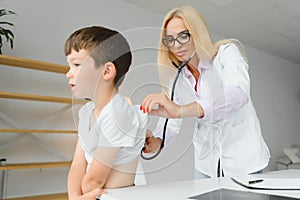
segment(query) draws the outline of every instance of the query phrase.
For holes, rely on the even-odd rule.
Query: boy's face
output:
[[[69,70],[66,74],[66,76],[69,80],[69,84],[73,93],[75,97],[80,98],[88,98],[93,99],[95,92],[96,89],[101,76],[101,71],[102,67],[95,68],[95,64],[94,59],[90,57],[88,52],[86,50],[82,49],[78,52],[73,49],[69,55],[67,57],[67,61],[69,65],[70,69]]]

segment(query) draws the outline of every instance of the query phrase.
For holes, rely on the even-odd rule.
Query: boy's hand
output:
[[[106,193],[106,191],[100,188],[97,188],[87,193],[82,195],[75,198],[73,199],[76,200],[96,200],[98,196],[99,198],[101,195]]]

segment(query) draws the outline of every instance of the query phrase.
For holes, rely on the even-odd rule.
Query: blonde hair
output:
[[[193,38],[196,50],[196,54],[200,60],[205,62],[213,60],[217,53],[221,45],[231,43],[235,43],[240,50],[242,55],[245,57],[245,55],[242,49],[240,42],[234,39],[227,39],[214,42],[211,37],[206,23],[204,19],[198,11],[194,8],[190,6],[183,6],[181,7],[175,8],[168,12],[163,22],[162,26],[157,59],[158,63],[158,66],[171,66],[172,61],[178,64],[180,62],[168,49],[168,48],[163,45],[162,40],[166,34],[166,28],[170,20],[174,18],[178,18],[182,19],[185,25],[189,31]]]

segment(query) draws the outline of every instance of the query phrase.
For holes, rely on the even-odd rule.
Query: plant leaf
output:
[[[0,24],[4,24],[12,26],[13,26],[15,25],[9,22],[0,22]]]
[[[9,15],[13,15],[11,14],[16,15],[16,13],[12,11],[8,11],[5,9],[1,9],[0,12],[0,17],[2,16]]]
[[[13,11],[8,11],[9,14],[18,15]]]
[[[14,34],[11,30],[7,30],[6,29],[7,33],[11,39],[14,39]]]
[[[14,35],[13,32],[7,29],[6,30],[8,34],[11,39],[14,39]]]
[[[0,54],[2,54],[2,50],[1,50],[3,45],[2,42],[2,38],[0,34]]]
[[[10,39],[10,46],[12,50],[13,48],[13,39]]]
[[[2,54],[3,40],[3,38],[4,36],[8,43],[9,42],[11,49],[13,48],[13,43],[14,35],[12,31],[8,29],[6,29],[0,26],[0,54]],[[4,9],[0,9],[0,18],[1,16],[10,15],[15,15],[17,14],[13,11],[8,10]],[[0,21],[0,25],[14,26],[14,24],[10,22],[8,22],[2,21],[1,23]]]

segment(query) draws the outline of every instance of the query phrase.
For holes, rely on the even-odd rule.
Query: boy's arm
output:
[[[68,195],[70,200],[75,199],[82,195],[81,187],[81,183],[86,171],[87,163],[85,157],[84,152],[81,147],[79,140],[78,139],[72,162],[68,176]]]
[[[93,190],[96,188],[103,188],[111,171],[114,162],[116,157],[120,150],[120,148],[112,147],[98,147],[96,155],[93,160],[88,171],[84,177],[83,178],[81,185],[82,193],[84,194]]]

